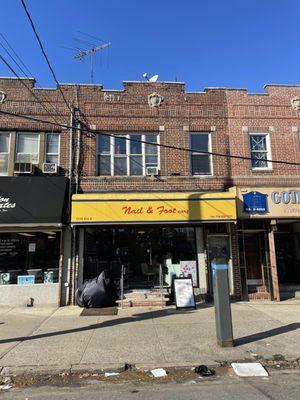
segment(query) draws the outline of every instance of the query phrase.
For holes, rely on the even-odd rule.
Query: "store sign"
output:
[[[236,191],[238,202],[237,206],[238,210],[238,216],[241,218],[300,218],[300,188],[282,188],[277,187],[271,188],[266,188],[260,187],[253,191],[253,188],[232,188],[231,191]]]
[[[12,209],[16,207],[16,203],[12,201],[10,197],[2,196],[0,193],[0,213],[3,213],[8,212],[9,209]]]
[[[253,191],[255,192],[250,192],[246,194],[243,194],[244,211],[247,213],[252,214],[258,214],[263,215],[267,213],[268,212],[267,199],[267,195],[259,192]]]
[[[230,193],[177,193],[124,193],[120,194],[116,193],[106,194],[81,194],[73,195],[72,202],[72,209],[71,224],[107,224],[154,223],[188,223],[204,221],[229,221],[236,220],[236,198]]]
[[[20,224],[60,224],[66,220],[66,214],[68,178],[59,176],[52,177],[40,176],[22,176],[6,177],[0,177],[0,225],[10,225],[12,226]]]

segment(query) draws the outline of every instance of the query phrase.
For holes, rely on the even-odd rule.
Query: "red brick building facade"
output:
[[[102,226],[78,226],[72,260],[73,264],[61,278],[61,287],[73,286],[101,270],[102,256],[107,249],[102,248],[96,256],[91,249],[98,243],[110,240],[121,243],[125,236],[141,242],[140,249],[152,240],[151,235],[160,235],[168,249],[180,240],[185,243],[182,257],[197,263],[198,292],[207,295],[212,294],[210,264],[213,252],[221,241],[224,250],[228,239],[230,266],[231,294],[238,299],[281,299],[278,278],[284,291],[300,284],[300,256],[298,234],[300,217],[297,192],[300,188],[300,132],[298,102],[300,86],[266,85],[264,93],[252,94],[243,89],[208,88],[201,92],[187,92],[183,83],[173,82],[124,82],[122,90],[105,90],[99,85],[86,85],[64,84],[60,86],[70,107],[75,107],[71,145],[70,140],[71,114],[58,89],[41,89],[34,86],[34,80],[0,79],[0,90],[7,96],[0,107],[0,130],[10,134],[7,169],[3,175],[13,175],[18,133],[25,132],[40,133],[38,166],[41,170],[47,156],[47,133],[59,133],[59,174],[70,174],[70,155],[72,160],[72,188],[80,194],[119,193],[223,193],[231,190],[238,198],[238,203],[242,204],[244,194],[258,192],[270,201],[274,197],[279,205],[281,195],[286,206],[293,203],[293,207],[278,214],[269,211],[268,204],[264,214],[238,208],[238,222],[214,221],[207,223],[186,224],[193,232],[177,223],[172,233],[170,225],[156,224],[158,231],[153,233],[148,225],[144,234],[137,224],[135,230],[119,224],[122,228]],[[139,285],[153,277],[150,272],[140,271]],[[179,265],[181,255],[172,255],[168,265]],[[143,249],[154,257],[158,244],[153,242],[151,249]],[[195,243],[191,246],[186,239],[195,236]],[[118,141],[113,136],[125,135],[127,139]],[[39,122],[24,118],[19,115],[30,117],[44,121]],[[294,163],[299,165],[275,163],[271,160]],[[157,173],[147,173],[151,167],[157,168]],[[140,264],[149,264],[142,256]],[[89,273],[85,274],[85,266],[89,263]],[[283,242],[279,250],[276,254],[276,245]],[[147,146],[148,141],[155,141],[154,146]],[[287,195],[296,197],[288,202]],[[98,136],[101,132],[112,136]],[[245,158],[232,158],[228,156],[240,156]],[[66,125],[64,129],[55,123]],[[107,228],[115,231],[107,234]],[[110,254],[111,265],[115,262]],[[4,112],[19,114],[13,116]],[[71,290],[66,296],[72,297]],[[287,244],[292,241],[293,248]]]

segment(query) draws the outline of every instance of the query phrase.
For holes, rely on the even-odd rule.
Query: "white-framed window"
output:
[[[48,163],[55,163],[59,166],[59,157],[60,139],[60,135],[57,133],[46,133],[45,148],[45,162]]]
[[[268,133],[249,133],[250,156],[251,158],[251,168],[254,170],[263,170],[272,168],[272,164],[269,160],[271,159],[270,140]]]
[[[22,163],[29,163],[38,164],[39,160],[39,144],[40,136],[38,133],[24,132],[18,132],[17,135],[16,150],[16,154],[15,161]]]
[[[157,144],[159,143],[159,138],[158,134],[148,133],[131,133],[129,134],[116,134],[109,136],[102,134],[97,134],[97,151],[98,175],[105,176],[142,176],[146,175],[147,167],[155,167],[159,168],[159,152]]]
[[[192,149],[191,158],[191,169],[192,175],[212,175],[212,155],[207,153],[211,151],[211,134],[208,132],[196,132],[194,133],[190,133],[190,148]]]
[[[4,132],[0,132],[0,176],[4,176],[8,174],[8,162],[9,158],[10,140],[10,133]]]

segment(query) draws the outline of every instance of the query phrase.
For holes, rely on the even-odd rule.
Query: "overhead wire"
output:
[[[24,0],[21,0],[22,5],[28,18],[30,22],[31,27],[34,33],[37,40],[42,53],[45,59],[52,76],[55,81],[57,85],[58,90],[59,90],[66,105],[70,112],[72,112],[72,110],[69,104],[66,99],[64,94],[61,88],[53,68],[52,67],[49,59],[47,55],[45,50],[38,33],[36,29],[31,16],[28,10]]]
[[[141,140],[133,139],[129,137],[124,137],[124,140],[128,141],[137,142],[168,149],[187,152],[192,153],[198,153],[227,158],[235,159],[252,161],[253,157],[241,156],[233,154],[228,154],[211,151],[200,151],[196,149],[165,144],[149,142],[145,140]],[[68,124],[63,124],[43,119],[21,114],[2,110],[0,108],[0,113],[41,123],[58,126],[64,129],[68,129],[73,128]],[[94,137],[99,134],[109,137],[118,137],[121,135],[118,135],[88,128],[83,122],[80,122],[83,127],[77,127],[80,131],[91,135]],[[262,161],[278,164],[297,166],[300,166],[300,163],[288,161],[280,160],[269,159],[265,159]]]
[[[11,59],[19,69],[25,76],[26,77],[29,79],[31,78],[28,75],[20,65],[11,54],[3,44],[3,43],[0,42],[0,45],[6,53]],[[0,35],[2,36],[1,32]]]
[[[50,117],[54,120],[56,125],[60,125],[57,121],[56,119],[51,113],[44,103],[44,102],[39,99],[39,98],[32,90],[16,72],[14,69],[0,53],[0,59],[21,83],[31,94],[38,102]]]
[[[0,35],[6,43],[7,45],[15,55],[18,59],[19,61],[30,74],[30,76],[27,74],[7,49],[0,41],[1,46],[24,75],[29,79],[34,79],[37,85],[41,86],[39,82],[30,71],[22,60],[18,55],[16,52],[1,32]],[[26,85],[27,90],[38,100],[40,104],[44,104],[46,108],[46,106],[44,101],[40,99],[36,91],[35,93],[32,87]],[[57,93],[57,98],[55,103],[55,107],[51,102],[50,105],[55,115],[57,116],[59,103],[58,102],[58,91]],[[14,71],[13,73],[17,79],[21,81],[24,86],[24,82],[20,76]],[[6,59],[6,65],[12,72],[12,68]],[[57,121],[54,117],[48,110],[48,108],[45,109],[47,109],[47,113],[57,122]]]

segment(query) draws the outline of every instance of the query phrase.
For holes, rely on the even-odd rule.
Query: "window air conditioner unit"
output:
[[[28,174],[33,175],[35,170],[35,166],[31,163],[16,162],[15,164],[14,162],[14,173],[17,174]]]
[[[147,167],[146,168],[146,176],[158,176],[159,174],[159,168],[156,166],[149,166]]]
[[[56,163],[43,163],[42,172],[45,174],[56,174],[57,172],[58,167]]]

